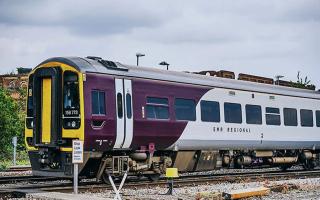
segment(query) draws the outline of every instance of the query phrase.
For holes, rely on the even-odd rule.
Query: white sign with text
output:
[[[72,155],[72,163],[76,164],[77,163],[83,163],[83,141],[77,140],[73,140],[72,147],[73,148]]]

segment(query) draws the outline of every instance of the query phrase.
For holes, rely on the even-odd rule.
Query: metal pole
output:
[[[127,177],[127,175],[128,171],[126,171],[123,177],[119,187],[118,190],[119,193],[122,188]]]
[[[14,148],[12,149],[14,150],[13,155],[13,165],[16,166],[16,154],[17,140],[17,136],[14,136],[12,139],[12,143]]]
[[[74,173],[73,171],[74,177],[73,181],[74,183],[74,194],[78,194],[78,165],[76,162],[74,165]]]
[[[137,56],[137,67],[139,64],[139,56],[137,54],[136,58]]]
[[[16,146],[14,146],[14,150],[13,159],[13,165],[16,166]]]
[[[115,195],[114,199],[122,200],[121,199],[121,197],[118,190],[117,189],[112,178],[110,174],[108,174],[108,176],[109,182],[110,182],[115,193]]]

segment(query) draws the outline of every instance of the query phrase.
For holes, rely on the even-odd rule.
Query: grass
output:
[[[16,164],[17,166],[22,165],[30,165],[30,163],[27,151],[19,151],[21,152],[17,152]],[[11,166],[13,166],[13,154],[11,158],[1,158],[0,163],[0,170],[5,170],[9,168]]]

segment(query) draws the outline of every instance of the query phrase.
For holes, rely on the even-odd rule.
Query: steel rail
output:
[[[0,184],[6,184],[22,182],[35,182],[35,181],[39,182],[41,181],[45,182],[50,181],[63,180],[67,180],[62,178],[56,177],[44,177],[28,175],[24,175],[26,176],[6,176],[0,177]]]
[[[288,171],[284,172],[280,171],[267,172],[255,173],[242,173],[220,174],[207,175],[189,176],[182,176],[174,180],[175,187],[192,186],[196,186],[206,184],[214,184],[226,182],[232,183],[243,182],[263,181],[267,180],[271,181],[278,180],[286,180],[296,178],[305,178],[320,177],[320,170],[306,171],[299,171],[296,170],[292,171]],[[18,186],[7,188],[6,187],[6,191],[10,190],[13,191],[27,191],[34,190],[50,192],[59,192],[70,193],[74,190],[71,183],[54,183],[52,184],[37,184]],[[140,188],[151,188],[156,186],[161,187],[166,187],[168,182],[165,178],[163,178],[156,182],[151,182],[146,179],[139,180],[135,179],[128,179],[128,181],[123,187],[128,189],[131,188],[135,189]],[[91,192],[98,192],[102,190],[112,190],[111,185],[100,183],[93,181],[89,181],[87,182],[81,182],[79,185],[79,191],[82,192],[90,191]]]

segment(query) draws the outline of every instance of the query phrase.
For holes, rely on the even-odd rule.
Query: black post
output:
[[[168,187],[169,187],[167,192],[166,195],[173,195],[173,178],[169,178],[168,183]]]
[[[137,67],[139,64],[139,57],[140,56],[136,55],[137,59]]]

